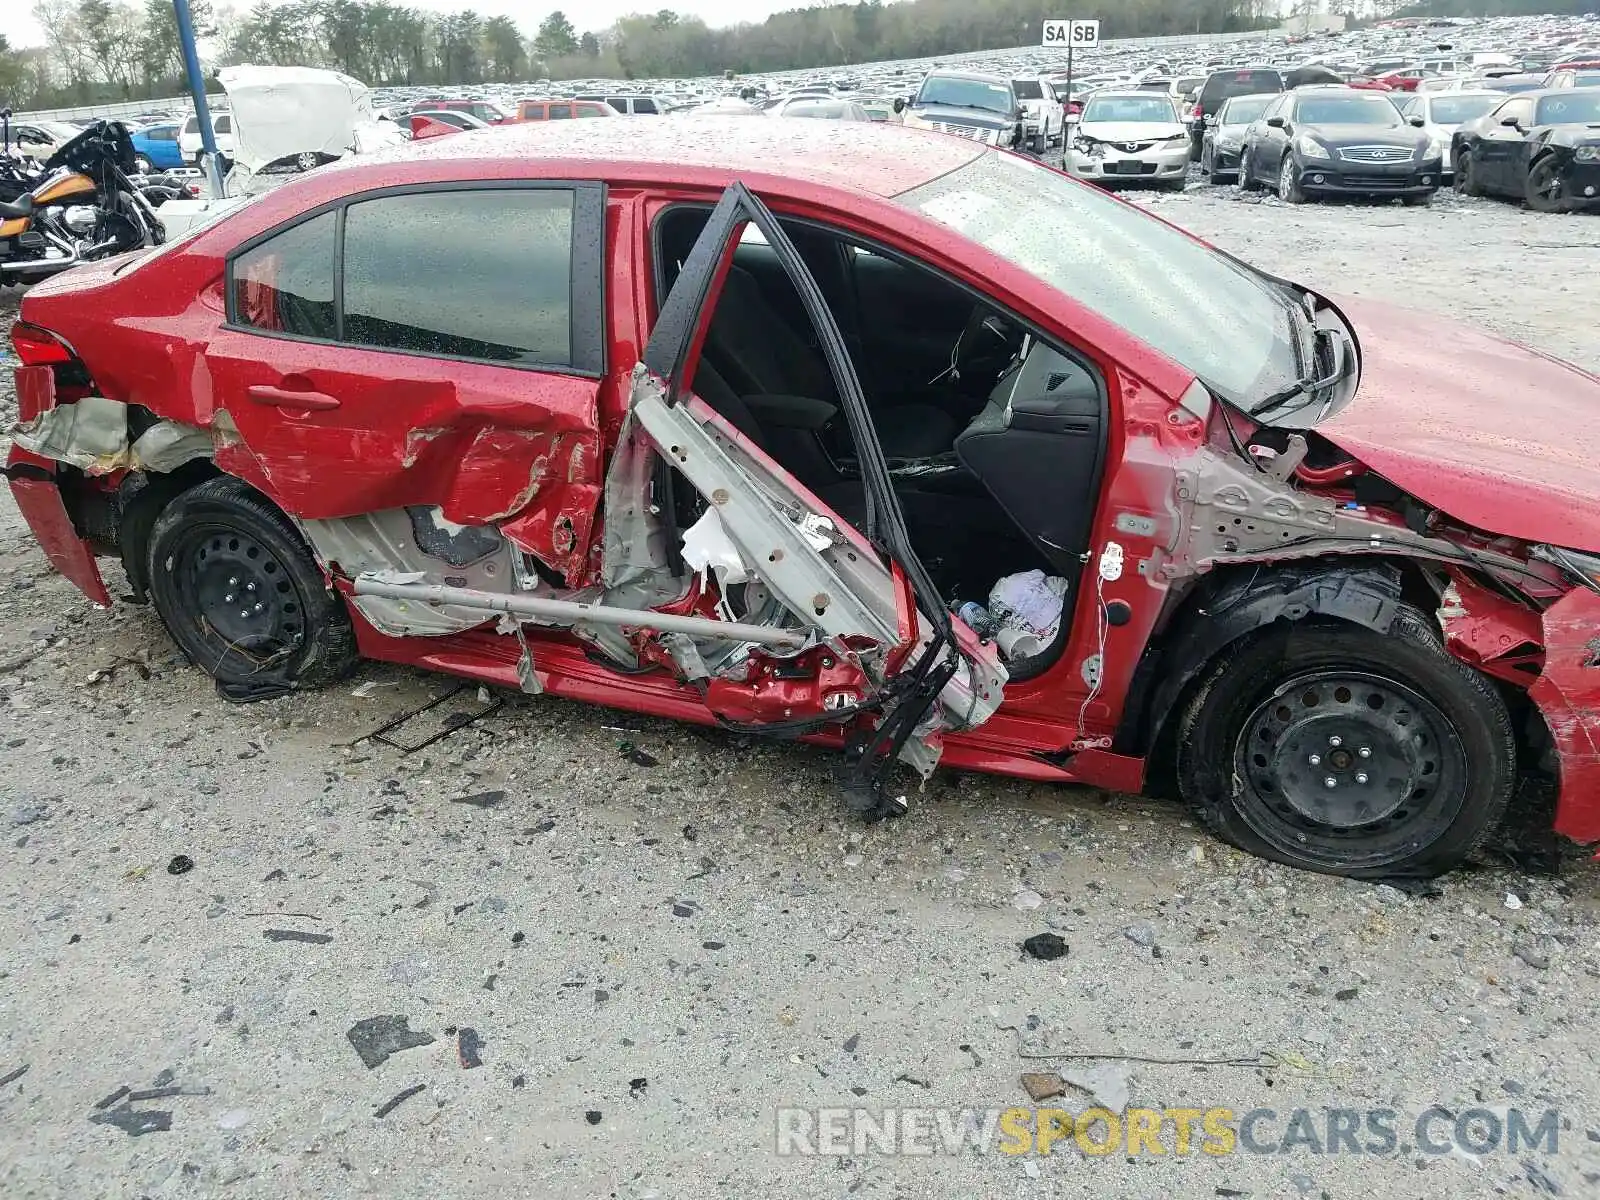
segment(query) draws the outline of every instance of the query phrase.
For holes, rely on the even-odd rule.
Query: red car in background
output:
[[[414,106],[412,111],[449,111],[466,113],[486,124],[495,125],[510,123],[516,119],[498,104],[486,100],[441,98],[422,101]]]
[[[96,557],[112,554],[184,652],[236,701],[329,683],[364,656],[711,725],[844,747],[844,792],[868,818],[905,811],[897,762],[925,775],[939,765],[1131,791],[1172,788],[1230,842],[1298,867],[1376,877],[1448,871],[1493,831],[1523,775],[1558,779],[1557,830],[1584,843],[1600,836],[1600,379],[1460,325],[1363,300],[1337,300],[1265,275],[1137,209],[1032,161],[969,141],[858,122],[562,122],[489,139],[438,137],[372,164],[356,157],[295,179],[182,241],[66,273],[29,291],[13,333],[20,418],[7,471],[19,507],[55,566],[100,606],[112,603]]]

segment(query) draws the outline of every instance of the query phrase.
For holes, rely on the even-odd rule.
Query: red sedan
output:
[[[905,810],[896,762],[925,774],[938,765],[1126,790],[1169,786],[1234,844],[1300,867],[1374,877],[1447,871],[1495,828],[1521,775],[1543,771],[1559,779],[1558,831],[1600,841],[1600,379],[1458,325],[1269,278],[1131,206],[1031,161],[961,138],[844,122],[706,121],[557,124],[427,142],[305,174],[174,245],[80,268],[32,289],[14,331],[21,419],[7,473],[20,508],[55,565],[101,606],[111,602],[96,556],[119,556],[133,599],[151,601],[177,644],[236,701],[329,683],[363,656],[707,724],[843,746],[845,795],[869,818]]]

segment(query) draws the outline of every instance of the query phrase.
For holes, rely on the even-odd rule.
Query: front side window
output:
[[[285,230],[236,258],[231,268],[231,298],[236,321],[260,330],[314,339],[333,339],[336,335],[335,277],[337,212],[328,212]]]
[[[344,238],[344,342],[442,356],[529,364],[568,365],[571,361],[571,315],[573,194],[566,190],[500,189],[417,193],[354,203],[348,207]]]
[[[1013,90],[1018,99],[1025,101],[1032,100],[1038,100],[1043,98],[1043,90],[1039,81],[1023,79],[1013,81]]]
[[[227,115],[223,115],[216,118],[214,126],[215,132],[220,133],[231,133],[231,117]]]
[[[633,112],[636,114],[659,115],[658,109],[654,100],[647,98],[637,99],[633,102]]]

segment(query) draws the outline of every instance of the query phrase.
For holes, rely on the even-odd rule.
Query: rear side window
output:
[[[588,103],[575,105],[575,117],[580,118],[604,117],[607,112],[607,107],[598,103]]]
[[[551,186],[426,187],[415,191],[360,197],[269,235],[230,256],[228,266],[229,323],[272,334],[426,356],[597,375],[604,369],[604,189],[596,184],[574,183]]]
[[[633,112],[636,114],[659,115],[659,111],[654,100],[647,97],[633,100]]]
[[[502,190],[418,193],[355,203],[347,211],[344,244],[344,342],[434,355],[530,364],[571,365],[571,314],[573,195],[569,190]]]
[[[612,97],[607,99],[606,103],[619,113],[626,114],[628,111],[628,100],[624,97]]]
[[[331,339],[336,336],[335,279],[337,212],[329,212],[286,230],[237,257],[231,269],[231,302],[238,322],[258,329],[300,337]]]

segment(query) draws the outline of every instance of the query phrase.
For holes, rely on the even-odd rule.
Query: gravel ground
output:
[[[902,820],[868,830],[841,816],[825,754],[523,696],[412,755],[359,739],[386,720],[455,686],[441,677],[371,665],[339,689],[238,708],[220,701],[142,607],[96,611],[50,570],[7,495],[0,496],[0,763],[0,1192],[7,1196],[326,1196],[905,1197],[1594,1195],[1599,1176],[1600,869],[1508,855],[1418,894],[1289,872],[1215,844],[1175,807],[1130,797],[941,773]],[[1434,208],[1285,206],[1202,186],[1140,202],[1271,270],[1467,318],[1600,370],[1596,222],[1444,196]],[[1111,1060],[1064,1101],[1198,1108],[1275,1109],[1257,1141],[1282,1139],[1294,1108],[1311,1109],[1322,1141],[1328,1108],[1396,1110],[1395,1153],[1180,1154],[1086,1157],[1064,1141],[1053,1155],[776,1155],[777,1107],[1001,1108],[1027,1103],[1019,1074],[1089,1065],[1023,1059],[1023,1048],[1169,1059],[1269,1060],[1229,1066]],[[1560,1113],[1555,1150],[1420,1153],[1411,1122],[1430,1107]],[[347,1034],[360,1020],[392,1014],[429,1039],[367,1069]],[[1051,963],[1022,955],[1022,938],[1055,931],[1070,951]],[[435,710],[446,715],[478,707],[470,688]],[[126,1087],[176,1093],[99,1103]]]

